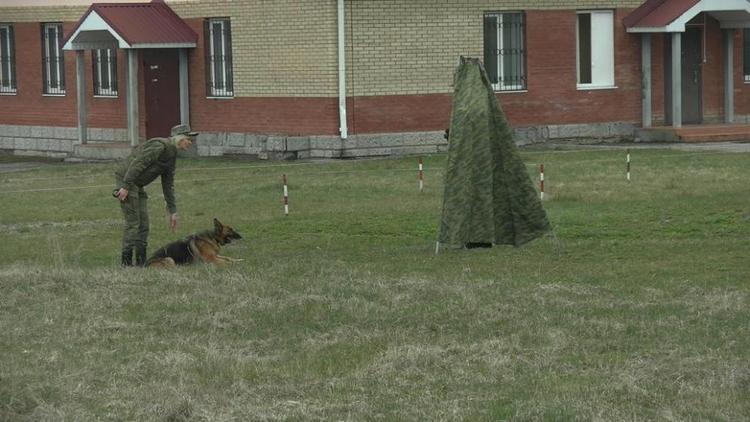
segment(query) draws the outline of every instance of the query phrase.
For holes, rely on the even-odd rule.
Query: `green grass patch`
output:
[[[244,262],[223,268],[201,265],[168,270],[121,269],[118,265],[122,224],[119,206],[111,196],[113,164],[54,165],[0,174],[0,421],[78,420],[201,421],[238,420],[445,420],[528,421],[637,420],[732,421],[750,418],[750,264],[750,200],[745,173],[750,163],[749,154],[690,153],[667,150],[632,150],[632,182],[626,182],[623,150],[559,151],[532,150],[522,154],[536,183],[538,164],[545,163],[546,209],[555,233],[518,248],[506,246],[472,250],[444,248],[439,256],[434,253],[442,202],[445,155],[425,156],[425,192],[418,193],[415,157],[377,160],[281,163],[199,159],[180,160],[177,173],[178,235],[169,233],[159,182],[149,186],[152,248],[209,227],[214,216],[236,228],[244,238],[221,251]],[[289,181],[290,216],[283,215],[281,179],[285,173]]]

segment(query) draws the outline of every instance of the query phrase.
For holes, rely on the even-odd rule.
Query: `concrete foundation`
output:
[[[287,159],[348,158],[429,154],[448,151],[448,144],[442,131],[430,132],[352,135],[345,140],[332,136],[296,136],[262,135],[242,133],[201,132],[190,155],[205,157],[243,155],[272,160]],[[88,143],[83,145],[78,142],[77,127],[47,127],[0,125],[0,150],[6,150],[18,155],[44,155],[54,157],[105,160],[119,159],[127,156],[131,147],[127,141],[127,129],[88,128]],[[515,129],[517,145],[524,145],[552,141],[575,140],[592,142],[631,141],[635,139],[636,127],[632,123],[615,122],[611,123],[591,124],[551,125]]]

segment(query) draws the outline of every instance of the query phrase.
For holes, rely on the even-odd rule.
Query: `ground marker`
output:
[[[540,163],[540,199],[544,201],[544,165]]]
[[[423,162],[421,156],[418,161],[418,173],[419,189],[421,193],[423,190],[424,185],[423,168]]]
[[[285,174],[283,174],[283,188],[284,204],[284,208],[285,216],[288,216],[289,212],[288,201],[288,195],[287,178]]]
[[[626,167],[627,180],[629,181],[631,180],[630,167],[630,154],[629,149],[627,149]]]

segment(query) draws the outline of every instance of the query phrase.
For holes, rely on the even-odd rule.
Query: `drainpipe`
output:
[[[342,140],[347,139],[348,135],[346,105],[346,91],[345,40],[345,9],[344,4],[345,0],[338,0],[338,71],[339,93],[339,107],[340,129],[340,136]]]

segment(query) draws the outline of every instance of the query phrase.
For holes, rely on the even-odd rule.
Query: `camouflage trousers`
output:
[[[136,250],[141,249],[146,250],[148,241],[149,229],[148,206],[147,207],[148,197],[143,187],[139,187],[138,190],[129,191],[128,196],[125,201],[121,201],[120,204],[125,222],[122,244],[122,250],[132,249]],[[121,180],[117,179],[118,186],[121,186]]]

